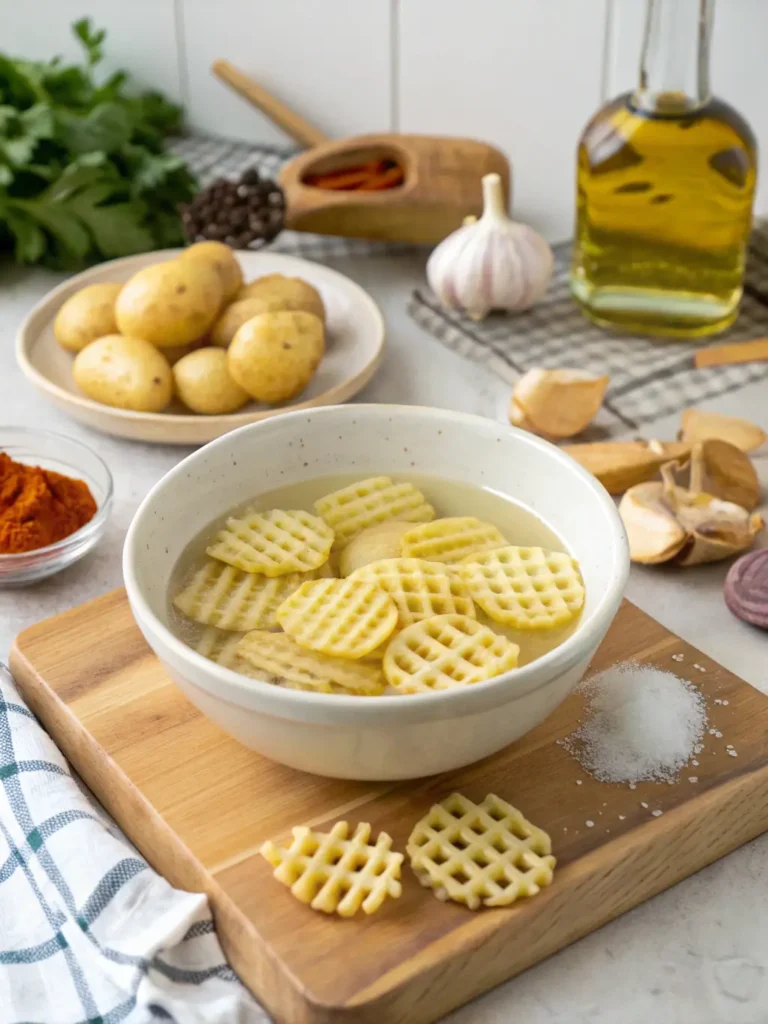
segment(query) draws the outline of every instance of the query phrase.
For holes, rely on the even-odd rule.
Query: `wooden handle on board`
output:
[[[750,341],[732,343],[720,346],[699,349],[694,354],[694,363],[697,368],[712,367],[757,361],[768,361],[768,338],[763,338]]]
[[[328,137],[233,65],[224,60],[216,60],[212,65],[212,71],[216,76],[248,102],[257,108],[279,127],[295,140],[310,147],[329,141]]]

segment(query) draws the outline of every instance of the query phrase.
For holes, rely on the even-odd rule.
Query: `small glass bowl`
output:
[[[97,511],[91,520],[74,533],[51,545],[28,552],[15,554],[0,554],[0,589],[24,586],[36,582],[54,574],[77,561],[93,548],[103,534],[110,514],[113,496],[113,484],[111,474],[101,457],[85,445],[65,436],[32,428],[0,426],[0,450],[16,461],[50,470],[86,481],[97,504]]]

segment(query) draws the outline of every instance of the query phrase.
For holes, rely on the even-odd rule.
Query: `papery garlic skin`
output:
[[[551,279],[553,267],[553,254],[549,245],[534,229],[511,220],[506,211],[500,176],[496,173],[483,176],[484,212],[476,223],[466,223],[441,242],[430,255],[427,265],[427,276],[430,286],[444,307],[465,312],[474,319],[482,319],[492,310],[520,311],[529,308],[545,293]]]

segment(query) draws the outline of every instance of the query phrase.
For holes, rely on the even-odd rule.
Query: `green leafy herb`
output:
[[[181,159],[164,150],[164,140],[181,129],[181,109],[157,92],[130,92],[127,75],[120,70],[99,83],[95,71],[103,57],[104,31],[95,29],[88,18],[77,21],[72,30],[86,52],[84,65],[66,65],[57,57],[48,62],[31,62],[0,54],[0,250],[11,250],[16,260],[68,269],[90,261],[179,244],[183,239],[178,207],[192,198],[197,185]]]

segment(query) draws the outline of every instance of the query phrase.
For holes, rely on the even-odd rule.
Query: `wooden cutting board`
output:
[[[208,892],[223,946],[235,970],[282,1024],[421,1024],[432,1021],[682,879],[768,829],[768,699],[626,602],[592,664],[599,670],[627,657],[668,669],[693,681],[707,697],[710,723],[723,737],[706,736],[705,749],[676,785],[605,785],[587,776],[556,741],[572,731],[580,718],[580,698],[574,695],[542,726],[502,753],[458,772],[412,783],[377,784],[324,780],[277,765],[242,747],[206,720],[171,683],[135,626],[122,589],[28,629],[18,637],[10,661],[23,695],[85,780],[154,867],[179,888]],[[367,821],[393,835],[395,848],[403,850],[413,824],[436,801],[456,789],[478,801],[491,791],[515,804],[551,834],[558,863],[554,884],[533,899],[510,908],[473,913],[458,905],[439,903],[404,866],[403,896],[370,918],[334,919],[309,910],[271,877],[271,869],[257,852],[262,840],[286,836],[294,823],[325,825],[341,818]]]

